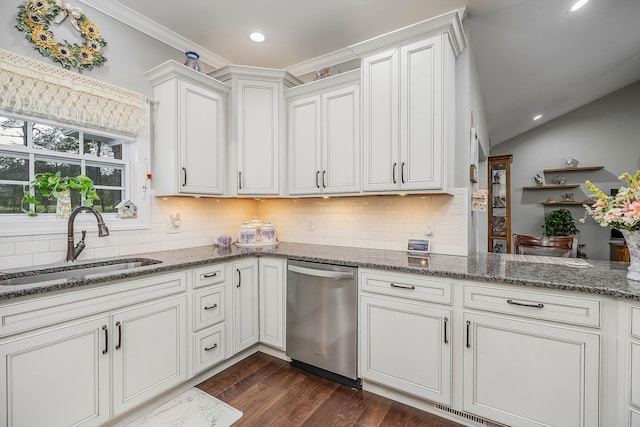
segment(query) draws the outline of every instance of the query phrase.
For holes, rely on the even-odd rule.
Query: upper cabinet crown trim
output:
[[[285,90],[284,94],[287,100],[300,96],[304,96],[324,89],[359,83],[360,79],[360,69],[357,69],[338,74],[311,82]]]
[[[303,82],[285,70],[260,67],[235,65],[229,65],[208,74],[212,77],[224,82],[229,80],[235,77],[249,79],[257,79],[263,81],[270,81],[283,82],[284,86],[291,87],[302,84]]]
[[[169,60],[144,73],[145,75],[152,85],[156,85],[161,82],[176,77],[198,84],[204,85],[208,87],[216,90],[222,93],[226,96],[230,93],[231,88],[223,83],[200,72],[194,70],[173,60]]]
[[[410,42],[415,39],[422,39],[437,34],[447,33],[454,53],[456,57],[463,51],[467,44],[466,38],[462,24],[462,18],[465,9],[452,11],[387,33],[350,46],[348,47],[358,56],[362,56],[375,51]]]

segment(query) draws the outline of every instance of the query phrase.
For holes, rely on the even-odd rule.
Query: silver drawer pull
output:
[[[204,349],[205,351],[209,351],[217,348],[218,344],[217,346],[217,343],[215,344],[211,347],[205,347]]]
[[[208,273],[203,275],[203,278],[209,278],[218,276],[218,273],[220,272],[214,272],[212,273]]]
[[[508,299],[507,302],[508,304],[526,307],[537,308],[542,308],[545,306],[541,303],[535,304],[530,304],[517,302],[510,299]]]
[[[401,285],[393,283],[390,283],[390,286],[393,287],[398,288],[411,290],[415,290],[415,286],[413,285]]]
[[[219,305],[215,303],[211,306],[206,306],[205,305],[204,310],[209,310],[216,309],[218,306]]]

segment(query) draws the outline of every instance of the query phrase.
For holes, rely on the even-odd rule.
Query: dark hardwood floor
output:
[[[257,353],[201,383],[197,387],[243,412],[243,417],[233,426],[359,426],[363,427],[382,426],[461,427],[459,424],[366,391],[357,391],[353,389],[294,368],[286,361],[261,353]]]

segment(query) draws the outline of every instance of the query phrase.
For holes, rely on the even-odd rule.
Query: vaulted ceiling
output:
[[[193,42],[194,48],[213,55],[218,62],[286,69],[298,74],[313,64],[312,59],[337,53],[350,45],[458,8],[467,8],[469,44],[475,58],[491,144],[495,145],[640,79],[640,0],[591,0],[577,12],[568,12],[575,0],[219,0],[182,0],[178,2],[160,2],[156,0],[120,0],[121,4]],[[257,29],[266,35],[265,42],[258,44],[249,40],[248,34]],[[89,4],[98,6],[114,0],[92,0]],[[542,113],[542,118],[534,122],[531,117]]]

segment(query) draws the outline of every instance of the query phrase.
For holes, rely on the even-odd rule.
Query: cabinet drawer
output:
[[[632,305],[631,310],[631,335],[640,338],[640,307],[633,307]]]
[[[198,268],[194,270],[194,288],[197,288],[213,284],[220,283],[224,281],[224,264],[217,264],[219,265],[214,265]]]
[[[193,343],[194,365],[194,375],[224,360],[225,358],[225,351],[224,347],[225,339],[225,324],[223,323],[195,334]]]
[[[196,331],[215,324],[225,320],[225,315],[224,304],[225,286],[223,283],[222,285],[217,285],[208,289],[199,291],[194,294],[194,320],[193,329]]]
[[[411,299],[445,304],[451,304],[451,293],[452,281],[448,280],[443,280],[417,275],[366,270],[360,270],[360,285],[362,291]]]
[[[600,327],[600,302],[597,300],[536,292],[511,289],[495,288],[471,285],[464,285],[464,307],[514,315],[586,326]]]

